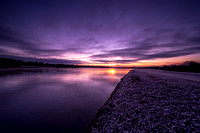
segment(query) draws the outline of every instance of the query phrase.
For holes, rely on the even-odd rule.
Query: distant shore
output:
[[[42,68],[46,67],[59,68],[135,68],[133,67],[125,67],[109,66],[101,66],[97,64],[98,65],[84,65],[78,64],[80,65],[76,64],[63,64],[47,63],[39,61],[26,61],[13,59],[7,58],[0,58],[0,69],[15,68],[36,68],[40,67]]]
[[[99,110],[96,116],[91,123],[88,129],[88,132],[125,132],[123,131],[132,132],[185,132],[200,131],[200,107],[200,73],[194,73],[172,72],[160,70],[146,69],[136,69],[131,71],[126,75],[122,79],[110,97],[107,101]]]

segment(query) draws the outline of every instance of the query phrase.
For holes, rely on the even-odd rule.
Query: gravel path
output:
[[[131,71],[126,75],[124,77],[118,85],[108,100],[98,112],[95,118],[92,122],[88,131],[91,132],[194,132],[200,132],[200,82],[197,80],[187,79],[183,78],[191,74],[189,73],[182,73],[182,79],[179,74],[178,76],[171,76],[176,75],[176,71],[171,75],[165,74],[168,72],[157,70],[148,70],[136,69]],[[200,79],[200,75],[197,74],[195,79]]]

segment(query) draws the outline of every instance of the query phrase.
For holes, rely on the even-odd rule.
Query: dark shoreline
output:
[[[109,105],[109,103],[112,99],[113,96],[119,88],[119,86],[121,82],[128,73],[130,73],[130,70],[125,76],[124,74],[124,78],[123,76],[120,81],[116,86],[114,90],[111,94],[107,101],[100,107],[96,114],[94,118],[91,122],[90,124],[89,122],[87,129],[86,128],[86,133],[90,133],[91,131],[91,127],[98,121],[97,118],[102,115],[102,113],[104,110],[104,105],[105,107],[108,103]]]
[[[16,68],[40,68],[38,67],[42,68],[46,67],[53,68],[135,68],[133,67],[117,67],[111,66],[113,67],[109,66],[102,66],[94,65],[96,66],[90,65],[83,65],[67,64],[57,64],[47,63],[36,61],[26,61],[18,60],[7,58],[0,58],[0,64],[1,62],[0,67],[1,69]]]

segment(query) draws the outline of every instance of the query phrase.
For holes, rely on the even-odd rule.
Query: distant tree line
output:
[[[196,72],[200,73],[200,63],[192,61],[188,61],[181,64],[177,65],[165,65],[162,67],[149,67],[147,68],[160,69],[169,71],[173,71],[188,72]]]
[[[22,67],[78,67],[77,65],[73,65],[57,64],[52,64],[40,62],[33,62],[29,61],[25,62],[26,61],[12,59],[6,58],[0,58],[0,68],[7,68]]]
[[[82,68],[86,67],[87,68],[111,68],[108,66],[94,66],[86,65],[88,66],[83,65],[85,66],[81,65],[74,65],[58,64],[52,64],[40,62],[27,61],[17,60],[9,58],[0,58],[0,68],[12,68],[27,67],[51,67],[66,68],[66,67],[77,68],[81,67]],[[134,68],[132,67],[114,67],[117,68]]]

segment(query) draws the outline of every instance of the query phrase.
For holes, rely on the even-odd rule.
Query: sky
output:
[[[40,60],[52,63],[91,65],[127,66],[146,66],[170,64],[186,61],[200,61],[200,0],[104,0],[74,0],[70,1],[52,0],[1,0],[0,5],[0,57],[4,57],[31,60]]]

